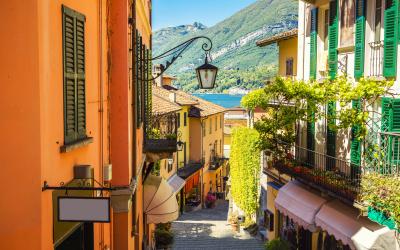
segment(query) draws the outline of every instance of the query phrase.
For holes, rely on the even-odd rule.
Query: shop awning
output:
[[[280,188],[276,199],[275,200],[275,206],[278,210],[292,219],[296,223],[306,229],[313,232],[316,231],[315,220],[315,216],[323,204],[327,202],[327,200],[309,191],[298,182],[296,181],[291,181]]]
[[[144,211],[146,215],[146,220],[148,224],[153,223],[164,223],[173,221],[177,219],[179,215],[179,210],[175,192],[171,186],[161,177],[149,175],[144,183]]]
[[[184,186],[186,182],[185,180],[181,178],[177,175],[176,174],[174,175],[168,179],[168,184],[172,187],[175,194],[177,194]]]
[[[334,236],[337,240],[341,240],[344,245],[349,245],[351,249],[367,250],[370,249],[398,249],[398,245],[395,236],[395,232],[386,227],[380,225],[360,216],[360,212],[355,208],[346,205],[337,200],[334,200],[323,205],[319,212],[317,214],[315,219],[316,225],[329,234]]]

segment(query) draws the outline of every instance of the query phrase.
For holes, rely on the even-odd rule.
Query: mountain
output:
[[[254,43],[261,38],[297,27],[298,13],[297,9],[298,1],[292,0],[259,0],[236,13],[230,17],[211,27],[206,27],[199,23],[166,28],[154,32],[153,41],[153,54],[157,55],[195,36],[205,35],[213,40],[213,48],[212,53],[213,63],[220,68],[217,82],[218,86],[214,91],[221,92],[234,88],[250,89],[261,87],[266,79],[271,77],[276,73],[277,65],[277,46],[271,46],[260,48]],[[193,70],[204,61],[204,53],[201,48],[203,40],[197,40],[171,67],[167,72],[178,77],[176,85],[187,91],[193,92],[198,90],[197,84]]]

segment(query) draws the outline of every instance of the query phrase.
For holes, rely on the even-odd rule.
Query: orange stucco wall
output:
[[[99,111],[101,107],[107,111],[106,54],[106,28],[105,1],[95,0],[86,1],[70,0],[43,0],[39,1],[27,0],[25,1],[7,1],[3,3],[0,12],[2,19],[0,26],[0,37],[8,37],[1,42],[0,50],[3,59],[0,63],[1,81],[2,86],[0,112],[5,122],[0,123],[2,135],[6,143],[1,150],[0,157],[3,162],[2,176],[7,176],[1,183],[1,188],[9,191],[4,193],[5,202],[0,207],[0,218],[4,226],[0,231],[1,249],[41,249],[53,249],[53,214],[52,191],[40,191],[44,181],[51,185],[57,185],[61,182],[69,182],[73,177],[73,165],[88,164],[93,167],[96,180],[102,180],[102,166],[109,162],[107,146],[107,116]],[[87,136],[93,137],[93,143],[66,153],[60,153],[60,148],[64,143],[63,90],[62,39],[61,6],[64,4],[86,16],[85,30],[86,95]],[[105,246],[110,246],[110,225],[94,224],[95,249]],[[103,85],[103,92],[99,89]]]
[[[87,164],[93,167],[95,180],[102,182],[103,165],[113,163],[113,185],[127,185],[131,182],[132,170],[136,172],[142,161],[143,129],[137,129],[132,118],[132,94],[134,83],[129,84],[128,32],[128,18],[131,1],[82,0],[26,0],[24,1],[5,1],[0,9],[2,20],[0,24],[0,36],[4,38],[1,42],[0,51],[3,59],[0,63],[1,82],[2,90],[0,94],[0,112],[2,116],[0,131],[5,143],[0,151],[3,179],[0,186],[4,192],[4,201],[0,207],[0,218],[4,226],[0,230],[0,249],[47,249],[54,249],[53,240],[53,208],[52,191],[41,191],[42,183],[46,180],[49,185],[57,186],[62,182],[68,183],[73,177],[73,169],[75,165]],[[64,143],[63,89],[62,40],[62,4],[85,15],[86,115],[86,126],[87,136],[93,137],[93,142],[67,153],[60,153],[60,148]],[[94,249],[141,249],[144,230],[142,201],[143,197],[142,183],[139,182],[133,209],[129,213],[113,214],[111,224],[94,224]],[[137,26],[143,37],[146,44],[150,46],[151,27],[150,22],[150,0],[137,1],[136,12]],[[137,237],[132,237],[133,215],[138,220]]]

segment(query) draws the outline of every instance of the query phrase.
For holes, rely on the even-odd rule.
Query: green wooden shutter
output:
[[[365,28],[366,22],[365,13],[366,7],[365,9],[366,0],[355,0],[357,1],[356,6],[356,21],[355,44],[355,68],[354,75],[356,79],[358,79],[362,77],[364,72],[364,61],[365,39]]]
[[[383,73],[384,77],[391,78],[396,77],[397,55],[398,28],[397,26],[398,22],[397,20],[398,16],[398,0],[386,0],[386,8],[384,14],[384,50],[383,69]]]
[[[141,75],[142,69],[141,64],[142,66],[141,58],[142,60],[141,53],[141,47],[142,39],[138,31],[136,31],[136,47],[135,45],[136,53],[136,84],[135,88],[136,100],[136,121],[137,127],[138,129],[141,125],[142,118],[141,113]]]
[[[359,126],[354,126],[352,129],[351,147],[350,158],[351,163],[358,165],[362,164],[361,163],[361,141],[357,137],[358,134],[360,129]],[[361,104],[360,100],[354,100],[353,99],[352,104],[353,109],[360,110],[361,110]]]
[[[76,48],[77,70],[77,87],[76,91],[77,101],[77,119],[78,139],[82,139],[86,137],[86,99],[85,95],[86,91],[85,76],[85,20],[83,16],[77,14],[76,19]]]
[[[336,102],[329,102],[327,106],[327,114],[328,118],[327,121],[327,144],[326,142],[327,150],[327,155],[332,157],[327,157],[326,160],[326,167],[329,171],[330,170],[334,169],[335,165],[335,161],[334,158],[330,158],[336,156],[336,134],[335,130],[331,128],[331,127],[335,125],[336,121],[334,117],[335,117],[336,113]]]
[[[400,99],[395,99],[383,97],[381,103],[382,101],[382,108],[381,131],[384,132],[393,132],[400,133]],[[389,164],[394,164],[398,165],[400,160],[399,157],[400,152],[399,151],[400,144],[398,137],[388,134],[381,136],[381,147],[385,153],[386,168],[388,168]],[[389,169],[381,170],[387,173],[391,170]]]
[[[64,6],[62,8],[63,45],[63,61],[64,93],[64,140],[66,145],[80,139],[86,138],[86,101],[85,94],[86,90],[85,83],[85,17],[81,14]]]
[[[310,79],[316,79],[317,69],[317,55],[318,51],[317,46],[317,38],[318,18],[318,8],[315,8],[311,10],[311,23],[310,44]]]
[[[338,1],[336,0],[332,0],[334,1],[330,1],[329,6],[330,10],[329,11],[329,27],[328,32],[329,40],[328,59],[329,73],[329,77],[332,79],[336,77],[338,61],[338,54],[337,50],[338,42],[338,32],[339,28],[338,27]]]
[[[315,113],[313,112],[309,114],[310,116],[310,118],[308,122],[307,123],[307,149],[309,150],[307,153],[307,164],[310,166],[308,167],[313,167],[314,165],[314,158],[315,160],[314,153],[311,151],[315,151]]]
[[[142,67],[141,76],[141,105],[140,103],[141,109],[141,113],[142,121],[144,121],[145,114],[146,90],[147,69],[146,56],[146,48],[143,42],[143,38],[142,40],[142,51],[141,49],[142,54],[141,55],[142,59],[141,63]]]

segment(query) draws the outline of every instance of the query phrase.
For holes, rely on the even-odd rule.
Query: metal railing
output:
[[[374,77],[379,77],[383,76],[383,51],[384,45],[383,41],[374,41],[376,42],[371,42],[369,43],[370,55],[370,69],[369,76]]]
[[[364,172],[369,173],[378,173],[384,175],[400,175],[400,133],[392,132],[379,132],[374,134],[370,133],[367,138],[364,145]]]
[[[282,157],[282,159],[277,159],[272,163],[274,168],[280,172],[296,178],[313,187],[329,193],[341,199],[352,202],[356,199],[360,189],[360,184],[361,166],[351,163],[347,161],[308,149],[296,145],[296,146],[291,147],[291,150],[286,157]],[[280,143],[279,147],[283,147],[287,148],[288,145]]]
[[[146,117],[145,124],[145,129],[144,148],[146,152],[177,152],[177,114],[175,113],[161,114],[153,113],[150,117]]]

